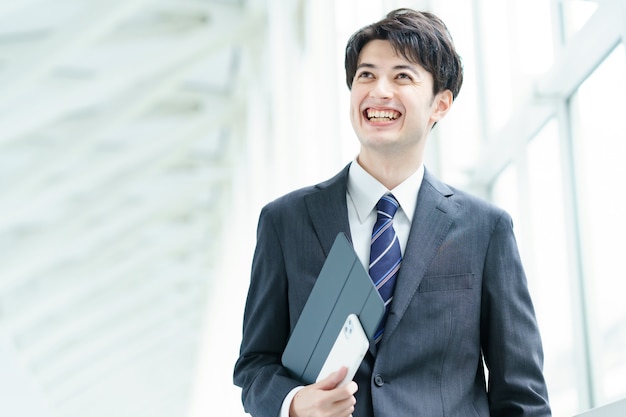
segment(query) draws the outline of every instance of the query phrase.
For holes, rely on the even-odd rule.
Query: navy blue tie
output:
[[[377,204],[377,220],[374,226],[372,235],[370,256],[369,273],[385,304],[385,312],[380,324],[374,336],[376,344],[381,340],[391,301],[393,296],[396,279],[400,268],[402,257],[399,241],[393,226],[393,218],[399,206],[399,204],[393,195],[388,193],[381,198]]]

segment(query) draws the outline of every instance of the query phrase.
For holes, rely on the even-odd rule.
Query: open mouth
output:
[[[392,110],[380,110],[368,109],[365,111],[365,115],[368,120],[372,122],[389,122],[395,120],[400,117],[401,114],[399,112]]]

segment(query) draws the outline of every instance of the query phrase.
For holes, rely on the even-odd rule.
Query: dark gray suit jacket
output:
[[[442,183],[426,171],[417,200],[413,221],[384,335],[377,352],[369,352],[355,377],[358,387],[354,417],[397,417],[550,416],[546,387],[542,371],[543,357],[540,337],[509,217],[504,211]],[[300,382],[292,379],[280,363],[281,354],[338,232],[350,234],[346,203],[347,167],[335,177],[321,184],[292,192],[268,204],[261,212],[246,309],[240,355],[234,369],[234,383],[242,388],[242,399],[246,411],[256,417],[277,417],[285,395]],[[487,365],[489,378],[486,385],[483,363]]]

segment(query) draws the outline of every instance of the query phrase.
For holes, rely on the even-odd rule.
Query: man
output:
[[[423,165],[424,149],[430,129],[447,114],[462,84],[462,65],[444,23],[432,14],[402,9],[390,12],[384,19],[354,33],[346,48],[346,81],[351,91],[350,118],[361,145],[357,158],[332,179],[315,186],[295,191],[268,204],[261,212],[244,324],[240,356],[235,367],[234,382],[242,388],[244,408],[254,416],[351,416],[359,417],[474,416],[551,416],[542,369],[543,356],[540,337],[508,214],[497,208],[440,182]],[[400,269],[391,274],[392,290],[381,340],[373,344],[351,384],[336,386],[346,373],[344,367],[320,382],[303,387],[280,364],[281,355],[337,233],[347,233],[367,270],[375,244],[370,242],[378,211],[384,214],[394,238],[387,251],[399,245]],[[376,204],[382,199],[398,209],[390,215]]]

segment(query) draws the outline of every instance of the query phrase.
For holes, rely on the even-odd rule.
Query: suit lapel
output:
[[[327,256],[338,233],[342,232],[346,234],[351,241],[346,201],[346,194],[348,178],[349,164],[339,174],[327,181],[316,186],[317,191],[310,194],[305,197],[305,203],[314,227],[316,233],[325,254]]]
[[[426,170],[417,200],[415,211],[402,265],[394,293],[391,309],[392,313],[388,318],[383,339],[390,337],[407,309],[422,280],[431,261],[435,255],[449,230],[459,205],[448,198],[454,193]],[[338,233],[343,232],[351,239],[347,210],[346,199],[349,165],[333,178],[316,186],[316,190],[305,197],[305,203],[316,234],[326,256],[327,256]],[[376,348],[370,350],[375,354]]]
[[[426,171],[417,199],[417,203],[407,244],[394,294],[391,309],[385,328],[383,339],[389,338],[397,326],[409,305],[421,282],[431,261],[435,255],[449,230],[459,206],[449,198],[453,194],[449,187],[439,181]]]

